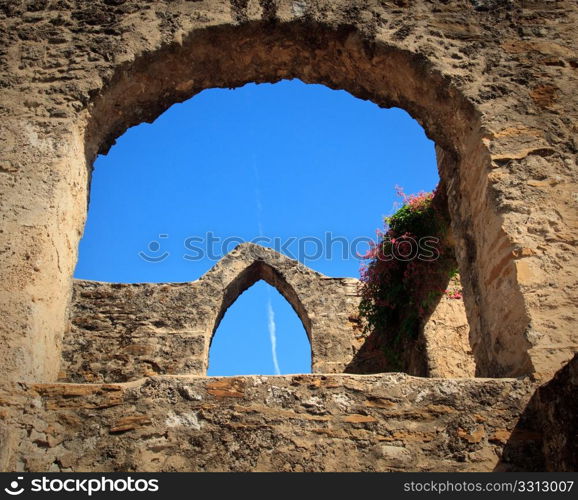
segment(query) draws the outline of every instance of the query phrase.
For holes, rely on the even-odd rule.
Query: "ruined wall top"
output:
[[[279,291],[287,300],[301,319],[311,345],[313,373],[345,372],[365,338],[357,320],[359,298],[357,292],[358,279],[350,278],[329,278],[271,249],[245,242],[228,254],[197,281],[186,283],[167,283],[115,284],[76,280],[74,287],[70,331],[65,335],[61,379],[79,382],[119,382],[156,374],[206,374],[211,340],[225,312],[244,291],[259,280],[264,280]]]

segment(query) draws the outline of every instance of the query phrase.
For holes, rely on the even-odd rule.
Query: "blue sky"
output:
[[[261,235],[270,238],[269,246],[283,245],[286,254],[329,276],[358,276],[359,261],[352,252],[366,250],[366,242],[383,225],[382,218],[394,210],[396,183],[408,193],[433,189],[438,181],[433,142],[427,139],[420,125],[401,109],[386,110],[345,93],[295,80],[263,85],[250,84],[238,89],[209,89],[181,104],[174,105],[151,124],[142,124],[128,130],[106,156],[99,156],[94,165],[88,218],[75,274],[76,278],[115,282],[179,282],[196,280],[214,264],[216,259],[239,241],[249,241]],[[300,320],[279,293],[261,281],[246,292],[230,307],[214,337],[210,358],[209,375],[275,374],[271,343],[272,327],[277,341],[278,365],[282,374],[310,372],[310,347]],[[205,242],[210,238],[214,241],[208,249]]]

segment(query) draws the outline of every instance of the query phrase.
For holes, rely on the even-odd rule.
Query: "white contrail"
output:
[[[276,326],[274,310],[272,304],[270,287],[267,287],[267,304],[268,326],[268,331],[271,344],[272,358],[276,376],[281,374],[278,361],[277,352],[277,347]],[[261,212],[260,192],[258,188],[256,190],[256,196],[258,211],[258,218],[259,236],[264,236],[261,219]],[[258,172],[256,167],[256,163],[254,163],[256,176]]]
[[[268,326],[268,331],[271,344],[272,359],[276,375],[280,375],[281,373],[278,361],[277,352],[277,345],[276,326],[274,310],[272,305],[270,289],[268,287],[267,292],[267,304]],[[257,213],[259,236],[263,238],[264,234],[262,220],[263,206],[262,206],[260,186],[260,177],[258,168],[256,155],[253,152],[252,157],[252,165],[255,178],[255,197]]]
[[[271,301],[270,292],[269,295],[267,304],[268,318],[268,328],[271,344],[272,354],[272,358],[276,375],[280,375],[281,373],[278,361],[277,354],[277,348],[276,329],[275,316]]]

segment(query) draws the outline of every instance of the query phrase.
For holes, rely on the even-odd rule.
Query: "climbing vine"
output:
[[[431,313],[445,292],[452,298],[461,298],[461,289],[447,290],[448,282],[458,274],[449,227],[445,196],[437,190],[430,192],[423,192],[413,195],[406,195],[400,187],[397,192],[402,201],[402,206],[391,216],[385,218],[385,229],[378,232],[378,237],[365,256],[361,269],[361,294],[360,315],[364,322],[366,331],[377,332],[383,337],[382,348],[392,368],[400,369],[400,355],[404,342],[417,339],[420,326]]]

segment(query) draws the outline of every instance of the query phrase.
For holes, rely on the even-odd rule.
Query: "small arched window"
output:
[[[272,375],[294,373],[311,373],[311,348],[302,322],[286,299],[274,288],[263,281],[259,281],[238,297],[225,313],[213,337],[209,354],[208,376],[215,376],[255,374]]]

